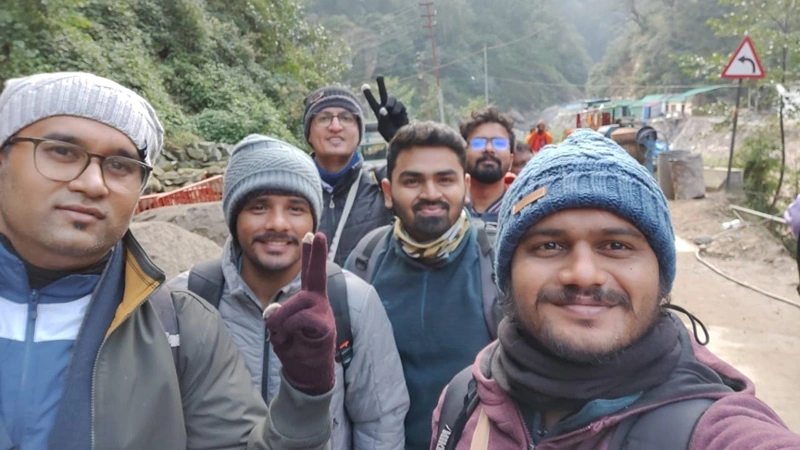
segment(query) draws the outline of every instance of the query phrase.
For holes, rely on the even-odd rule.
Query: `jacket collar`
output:
[[[122,300],[116,311],[115,317],[107,331],[106,335],[110,334],[157,289],[164,283],[165,275],[163,271],[156,266],[129,230],[123,237],[119,245],[124,253],[125,262],[124,277],[124,292]]]
[[[696,343],[678,319],[674,317],[682,345],[682,354],[673,376],[664,384],[644,393],[623,412],[606,416],[598,420],[597,426],[590,427],[593,433],[602,428],[615,425],[629,416],[651,410],[672,402],[692,398],[720,398],[734,391],[754,393],[753,382],[737,370],[714,355],[710,351]],[[494,342],[482,350],[478,355],[472,368],[472,373],[477,383],[477,391],[484,409],[495,426],[521,446],[527,445],[527,431],[521,414],[514,402],[500,387],[491,375],[491,357],[498,343]],[[588,430],[586,427],[552,438],[556,440],[569,439]],[[710,372],[706,372],[698,364],[705,367]],[[713,378],[718,378],[717,383],[713,382]]]

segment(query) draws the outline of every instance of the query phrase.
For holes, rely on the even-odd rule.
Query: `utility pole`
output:
[[[485,101],[487,107],[489,104],[489,95],[488,72],[488,56],[487,45],[485,42],[483,51],[484,55],[484,87]]]
[[[428,29],[432,47],[432,59],[436,82],[437,90],[437,95],[439,104],[440,122],[445,123],[443,97],[440,79],[439,67],[436,52],[436,47],[434,33],[434,27],[436,23],[433,19],[437,14],[435,10],[432,10],[433,2],[422,2],[418,4],[425,8],[425,13],[422,17],[427,19],[427,23],[423,26]]]
[[[415,57],[416,66],[417,70],[417,76],[419,84],[419,92],[423,94],[425,99],[427,98],[428,92],[427,86],[425,80],[424,73],[424,69],[423,56],[420,52],[416,52]],[[430,121],[430,113],[429,109],[426,104],[424,108],[425,119]]]

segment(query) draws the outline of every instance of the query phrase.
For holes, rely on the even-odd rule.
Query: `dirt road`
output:
[[[671,206],[676,234],[685,239],[679,247],[678,274],[673,292],[673,303],[683,306],[701,319],[709,329],[711,337],[709,348],[720,357],[736,367],[755,382],[757,396],[775,409],[793,431],[800,432],[800,390],[796,387],[800,374],[800,308],[785,304],[740,286],[718,275],[695,258],[695,247],[690,243],[695,237],[712,235],[719,232],[721,222],[735,218],[723,202],[721,196],[697,201],[673,202]],[[800,304],[800,298],[795,289],[798,276],[794,262],[781,247],[763,228],[753,226],[729,234],[710,245],[705,259],[725,272],[740,280],[771,292]]]

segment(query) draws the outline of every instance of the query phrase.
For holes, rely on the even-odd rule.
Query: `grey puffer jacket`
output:
[[[336,382],[331,403],[332,428],[331,445],[332,450],[368,449],[399,450],[404,448],[404,420],[409,407],[409,400],[400,359],[389,319],[374,288],[348,271],[344,271],[346,283],[351,324],[353,335],[353,358],[345,377],[341,365],[336,365]],[[272,400],[279,391],[281,380],[281,364],[268,342],[262,318],[262,305],[238,274],[237,265],[242,253],[229,238],[225,246],[222,259],[225,285],[219,307],[219,311],[243,356],[252,378],[252,382],[267,400]],[[282,303],[300,289],[300,275],[278,294],[277,301]],[[169,282],[171,289],[186,289],[188,285],[188,271]],[[265,348],[269,355],[266,365],[264,360]]]
[[[368,232],[392,222],[394,214],[385,205],[380,183],[385,171],[383,168],[377,170],[369,167],[364,167],[363,162],[359,162],[351,168],[348,172],[335,186],[331,187],[323,183],[323,210],[321,214],[319,230],[325,234],[331,244],[343,213],[348,194],[353,183],[358,183],[356,197],[342,232],[333,262],[343,267],[345,261],[356,245]]]

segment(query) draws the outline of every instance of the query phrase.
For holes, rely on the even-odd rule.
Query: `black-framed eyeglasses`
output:
[[[346,126],[351,126],[355,124],[357,120],[355,115],[347,111],[334,114],[326,112],[321,113],[317,114],[313,117],[313,122],[316,126],[324,128],[330,126],[334,118],[338,119],[341,125]]]
[[[489,141],[492,145],[492,148],[496,151],[506,151],[510,149],[510,140],[506,138],[498,137],[491,138],[481,137],[474,137],[469,140],[469,146],[476,150],[483,150],[487,148]]]
[[[104,182],[109,189],[118,192],[139,192],[152,168],[146,164],[132,158],[116,155],[109,156],[93,153],[77,145],[60,141],[25,137],[15,137],[8,140],[8,146],[21,142],[29,142],[34,144],[34,164],[37,170],[41,175],[54,181],[70,182],[81,176],[91,162],[92,158],[99,158]]]

